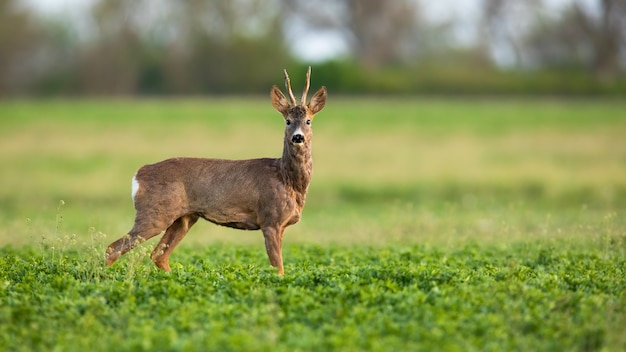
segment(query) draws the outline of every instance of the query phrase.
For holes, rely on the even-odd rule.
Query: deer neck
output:
[[[302,145],[294,145],[287,141],[285,141],[282,158],[281,159],[281,169],[284,181],[288,185],[297,192],[305,195],[307,191],[311,178],[312,169],[311,142],[310,140]]]

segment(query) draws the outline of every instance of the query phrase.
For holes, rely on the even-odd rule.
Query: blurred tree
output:
[[[527,38],[526,48],[534,66],[542,67],[566,67],[584,69],[591,69],[597,77],[603,80],[611,80],[615,79],[620,70],[626,69],[626,0],[598,0],[598,12],[593,11],[577,2],[573,2],[559,19],[542,23]]]
[[[413,59],[418,52],[421,37],[418,35],[421,21],[419,7],[419,2],[408,0],[382,1],[374,0],[324,0],[313,2],[302,0],[283,0],[288,17],[295,18],[303,24],[293,25],[301,31],[332,30],[338,35],[342,36],[349,45],[351,54],[357,61],[368,67],[380,67],[391,64],[404,63]]]
[[[176,24],[172,31],[173,37],[167,44],[169,52],[166,65],[166,74],[175,84],[177,90],[186,86],[197,92],[256,92],[267,89],[268,84],[275,82],[275,71],[277,67],[285,67],[291,59],[284,42],[281,32],[279,13],[276,3],[261,0],[213,1],[192,0],[185,2],[178,2],[171,5],[171,20]]]
[[[577,2],[573,5],[578,18],[583,27],[593,41],[594,52],[593,65],[596,75],[602,79],[613,79],[621,68],[626,70],[626,64],[624,61],[626,58],[626,1],[622,0],[600,0],[600,5],[601,12],[599,17],[594,22],[594,17],[587,12],[583,11],[581,6]],[[620,66],[620,57],[621,56],[622,63]]]
[[[483,0],[482,5],[482,25],[486,31],[481,45],[484,45],[494,59],[498,64],[516,67],[524,66],[526,62],[524,43],[524,35],[535,22],[537,20],[542,9],[542,0],[536,0],[518,1],[516,0]]]
[[[275,67],[285,66],[291,59],[282,41],[277,8],[267,1],[253,0],[222,1],[218,0],[193,0],[177,2],[161,2],[155,7],[153,1],[141,0],[130,2],[122,0],[100,0],[94,4],[91,13],[94,34],[82,43],[78,62],[80,89],[88,94],[124,94],[147,93],[153,94],[182,93],[259,92],[275,80]]]
[[[348,19],[346,23],[351,34],[351,43],[354,52],[361,62],[369,66],[381,66],[405,61],[417,53],[416,45],[418,41],[418,3],[411,1],[348,0],[347,0],[346,5],[348,12]]]
[[[84,44],[82,49],[79,64],[82,90],[89,94],[128,94],[137,92],[140,73],[140,64],[142,44],[136,21],[141,13],[141,7],[148,5],[142,1],[104,0],[95,4],[92,10],[92,14],[96,35],[95,39]]]
[[[18,1],[12,0],[2,0],[0,3],[0,95],[12,93],[26,92],[36,78],[33,73],[37,71],[33,66],[36,66],[36,56],[41,37],[41,33],[36,21],[29,12],[19,7]]]

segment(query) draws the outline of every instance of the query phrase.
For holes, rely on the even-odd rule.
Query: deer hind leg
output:
[[[199,217],[196,215],[186,215],[177,219],[173,224],[169,226],[159,243],[151,254],[151,258],[158,267],[167,272],[170,272],[169,259],[170,254],[185,236],[189,230],[197,221]]]
[[[158,221],[154,222],[146,221],[141,221],[142,217],[137,216],[135,220],[135,224],[128,234],[120,238],[109,245],[106,251],[106,264],[110,266],[121,256],[137,246],[139,244],[161,233],[168,227],[169,223],[165,221]]]
[[[284,228],[280,227],[264,227],[262,229],[265,240],[265,245],[267,254],[269,258],[271,265],[278,269],[278,275],[284,275],[284,272],[282,256],[282,240]]]

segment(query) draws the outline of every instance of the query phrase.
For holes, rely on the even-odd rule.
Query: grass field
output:
[[[382,98],[336,99],[331,95],[326,108],[314,119],[314,174],[302,221],[285,232],[285,278],[276,277],[265,256],[261,233],[221,228],[205,222],[196,225],[171,257],[172,274],[159,273],[145,256],[154,240],[107,268],[101,262],[105,246],[131,229],[134,213],[130,197],[130,179],[139,166],[173,156],[244,158],[281,155],[283,121],[267,99],[107,100],[0,101],[0,277],[0,344],[7,350],[83,350],[86,345],[103,350],[239,350],[387,350],[391,349],[496,350],[624,350],[626,341],[626,101],[615,100]]]

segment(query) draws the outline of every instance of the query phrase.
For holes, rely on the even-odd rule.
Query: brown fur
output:
[[[271,93],[272,105],[285,117],[286,124],[283,155],[277,159],[267,158],[244,160],[235,160],[192,158],[172,158],[140,168],[135,177],[140,186],[134,198],[136,213],[134,226],[127,235],[110,244],[106,253],[107,264],[111,265],[121,256],[138,244],[165,231],[163,236],[151,256],[157,267],[169,272],[169,255],[200,217],[216,224],[244,230],[262,230],[265,240],[266,249],[271,265],[277,268],[280,275],[284,273],[282,257],[282,239],[285,228],[300,221],[312,172],[311,145],[312,130],[309,121],[324,107],[327,95],[325,87],[320,88],[311,99],[308,106],[304,100],[301,105],[290,104],[277,86],[273,86]],[[299,127],[303,133],[304,143],[292,143],[292,135]],[[286,83],[288,77],[285,71]]]

